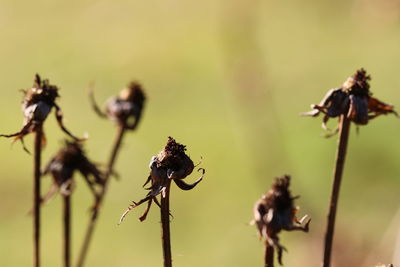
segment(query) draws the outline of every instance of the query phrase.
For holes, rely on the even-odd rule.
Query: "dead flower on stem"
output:
[[[14,137],[14,141],[21,140],[25,151],[29,152],[25,146],[23,140],[24,137],[30,133],[36,132],[42,125],[54,106],[56,113],[55,112],[56,119],[61,129],[69,136],[76,140],[80,140],[69,132],[63,124],[63,115],[61,109],[55,101],[58,96],[59,98],[58,87],[49,83],[49,79],[42,80],[38,74],[36,73],[33,87],[26,90],[23,90],[24,96],[22,104],[22,109],[24,116],[23,128],[17,133],[6,135],[0,135],[0,136],[9,138],[10,137]],[[42,144],[45,144],[45,138],[43,133]]]
[[[50,190],[41,202],[46,203],[58,192],[64,196],[70,195],[73,188],[73,175],[75,171],[80,172],[87,183],[96,201],[98,197],[98,191],[97,187],[103,186],[104,182],[104,174],[99,170],[97,166],[88,159],[85,154],[80,143],[76,141],[73,142],[65,141],[65,147],[61,148],[56,155],[52,158],[43,171],[43,175],[51,174],[53,178],[53,184]]]
[[[274,183],[272,185],[272,189],[270,190],[257,201],[254,208],[254,223],[256,224],[260,237],[265,240],[266,246],[270,246],[276,249],[278,254],[278,261],[282,266],[282,251],[287,249],[280,244],[278,235],[282,230],[291,231],[298,230],[308,232],[311,219],[306,215],[299,220],[297,219],[296,214],[299,208],[294,206],[294,199],[299,197],[292,197],[292,196],[289,190],[290,180],[290,175],[285,175],[282,177],[276,178]]]
[[[148,201],[148,206],[144,213],[139,219],[143,222],[145,220],[153,201],[160,207],[160,204],[156,197],[161,194],[162,199],[165,197],[165,192],[170,185],[171,181],[174,181],[179,188],[183,190],[191,190],[202,180],[206,169],[200,168],[197,170],[202,172],[202,176],[192,184],[188,184],[182,180],[192,173],[194,166],[193,162],[185,152],[186,150],[186,146],[178,143],[171,137],[169,136],[167,144],[163,150],[156,156],[153,156],[149,166],[151,170],[148,178],[143,186],[145,186],[151,182],[151,186],[145,189],[150,190],[150,191],[145,198],[137,202],[133,202],[123,214],[120,220],[120,224],[130,210]]]
[[[105,118],[107,117],[116,122],[120,125],[124,126],[125,129],[134,130],[137,126],[140,121],[145,100],[145,95],[143,91],[142,87],[137,81],[133,81],[127,87],[122,90],[118,96],[111,97],[106,103],[105,113],[101,110],[94,99],[93,90],[90,91],[90,98],[93,108],[97,114],[101,117]]]
[[[392,113],[398,116],[392,105],[389,105],[373,97],[369,89],[370,88],[369,81],[371,78],[362,67],[351,77],[346,80],[340,88],[332,89],[328,92],[322,100],[319,105],[311,104],[312,111],[301,114],[303,115],[316,117],[322,112],[324,115],[322,126],[324,130],[329,130],[326,124],[330,118],[338,117],[343,114],[357,125],[365,125],[372,119],[380,115]],[[329,137],[338,132],[339,128],[338,127],[325,136]]]

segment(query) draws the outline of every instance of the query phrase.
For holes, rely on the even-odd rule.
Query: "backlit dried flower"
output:
[[[75,171],[79,171],[87,183],[96,200],[98,199],[97,187],[102,187],[104,180],[104,176],[97,166],[86,157],[81,145],[79,142],[73,142],[65,141],[65,147],[61,148],[56,155],[52,158],[43,171],[43,175],[51,174],[53,178],[53,185],[42,202],[46,202],[54,196],[58,192],[63,195],[70,195],[73,187],[73,176]]]
[[[202,172],[202,176],[192,184],[188,184],[182,180],[192,173],[194,166],[193,162],[185,152],[187,148],[183,145],[178,143],[171,137],[169,136],[167,144],[163,150],[156,156],[153,156],[150,162],[150,175],[143,186],[145,186],[151,182],[151,186],[146,190],[150,190],[146,197],[138,202],[134,202],[122,216],[120,221],[122,221],[129,211],[145,202],[148,202],[148,206],[144,213],[140,218],[140,221],[145,220],[153,200],[159,207],[160,205],[156,197],[161,194],[161,197],[165,197],[165,191],[168,186],[170,186],[171,181],[174,181],[177,186],[183,190],[192,190],[203,178],[205,171],[202,167],[197,170]]]
[[[22,109],[24,116],[23,128],[19,132],[8,135],[0,135],[4,137],[14,137],[14,141],[20,139],[23,145],[23,138],[30,133],[36,132],[39,126],[40,128],[54,106],[56,110],[55,116],[60,127],[64,132],[75,140],[79,140],[66,129],[63,123],[63,115],[61,110],[55,101],[58,96],[59,98],[58,87],[49,83],[49,79],[41,80],[40,76],[36,74],[33,87],[24,91],[24,98],[22,104]],[[27,150],[24,145],[24,149]]]
[[[280,244],[278,235],[281,230],[291,231],[298,230],[308,232],[311,219],[306,215],[299,220],[297,219],[296,214],[299,208],[294,206],[294,200],[298,197],[292,197],[289,190],[290,180],[290,176],[286,175],[275,179],[271,189],[256,202],[254,209],[254,221],[258,229],[260,237],[264,239],[267,244],[277,249],[279,263],[282,264],[282,251],[286,249]],[[304,225],[302,223],[306,221]]]
[[[101,111],[94,99],[93,92],[90,94],[92,105],[97,114],[102,117],[107,117],[112,120],[123,126],[127,129],[134,130],[137,126],[140,121],[145,100],[146,99],[141,85],[138,82],[134,81],[129,84],[129,86],[123,89],[118,96],[112,97],[106,102],[106,107],[105,112]]]
[[[326,125],[329,118],[334,118],[343,114],[357,125],[364,125],[368,123],[370,119],[372,119],[380,115],[392,113],[397,116],[393,106],[384,103],[373,97],[369,89],[370,88],[369,81],[371,79],[364,69],[359,69],[353,76],[348,78],[340,88],[332,89],[328,92],[322,100],[319,105],[311,105],[313,110],[302,115],[306,115],[316,117],[322,112],[324,115],[322,126],[325,130],[329,130]],[[339,129],[335,129],[332,133],[326,136],[330,136],[336,133]]]

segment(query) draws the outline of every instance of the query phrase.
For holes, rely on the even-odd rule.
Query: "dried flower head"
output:
[[[389,265],[383,264],[379,264],[375,266],[378,267],[393,267],[393,264],[387,264]]]
[[[392,113],[397,116],[393,106],[384,103],[373,97],[371,92],[369,90],[370,87],[369,82],[371,78],[364,69],[359,69],[353,76],[348,78],[340,88],[332,89],[328,92],[322,100],[319,105],[311,105],[312,111],[302,114],[305,115],[316,117],[322,112],[324,115],[322,126],[325,130],[329,130],[326,125],[329,119],[337,117],[343,114],[357,125],[365,125],[372,119],[380,115]],[[334,134],[339,130],[336,128],[332,133],[327,135],[328,137]]]
[[[186,148],[184,145],[178,143],[171,137],[169,136],[167,144],[163,150],[156,156],[153,156],[150,162],[150,175],[143,186],[145,186],[151,182],[151,186],[146,190],[150,190],[146,197],[138,202],[134,202],[122,216],[120,221],[122,221],[129,211],[145,202],[148,202],[148,206],[144,213],[140,218],[140,221],[145,220],[153,200],[159,207],[160,205],[156,197],[161,193],[161,197],[165,197],[165,191],[172,181],[182,190],[192,190],[203,178],[205,171],[202,167],[197,170],[202,172],[202,176],[192,184],[187,184],[183,179],[190,175],[195,167],[189,156],[185,154]]]
[[[24,92],[24,96],[22,104],[22,109],[24,116],[23,128],[19,132],[8,135],[0,135],[4,137],[14,137],[14,140],[20,140],[24,146],[23,139],[25,136],[38,130],[46,119],[54,106],[56,110],[55,116],[60,127],[64,132],[75,140],[79,140],[66,129],[63,123],[63,115],[60,108],[55,101],[58,96],[59,98],[58,87],[49,83],[49,79],[42,80],[38,74],[36,74],[33,87],[22,91]],[[26,147],[23,148],[27,151]]]
[[[290,176],[286,175],[282,177],[276,178],[271,190],[270,190],[257,201],[254,208],[254,221],[258,229],[260,237],[264,239],[267,244],[277,249],[278,253],[278,260],[281,265],[282,263],[282,251],[286,250],[279,242],[278,234],[282,230],[290,231],[297,230],[308,232],[311,219],[306,215],[299,220],[297,219],[296,215],[298,208],[294,206],[294,200],[298,197],[292,197],[289,190],[290,180]],[[306,221],[304,225],[302,223]]]
[[[104,174],[99,170],[97,166],[88,159],[85,154],[80,143],[76,141],[74,142],[65,141],[65,147],[61,148],[56,155],[52,158],[43,171],[43,175],[51,174],[53,178],[53,186],[47,194],[43,201],[46,202],[54,196],[58,192],[63,195],[70,195],[73,187],[73,175],[75,171],[80,172],[87,183],[96,200],[98,197],[98,191],[97,187],[103,186],[104,180]]]
[[[94,99],[93,92],[90,94],[92,105],[97,114],[102,117],[107,117],[112,120],[117,122],[119,125],[123,125],[125,129],[134,130],[137,126],[140,121],[144,104],[146,99],[141,85],[137,82],[133,81],[127,87],[122,90],[118,96],[112,97],[106,102],[106,108],[104,112],[99,108]]]

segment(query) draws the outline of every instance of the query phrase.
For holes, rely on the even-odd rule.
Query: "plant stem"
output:
[[[70,252],[71,242],[71,202],[70,200],[71,196],[66,194],[63,198],[64,202],[64,212],[63,216],[64,226],[64,267],[70,267],[71,265],[71,256]]]
[[[350,128],[350,120],[346,118],[346,115],[340,115],[339,136],[337,152],[334,173],[334,177],[330,203],[329,209],[327,229],[326,231],[324,252],[323,267],[329,267],[330,265],[335,222],[336,213],[339,196],[340,188],[344,166],[347,148],[349,134]]]
[[[265,267],[273,267],[274,265],[274,250],[273,246],[269,245],[267,241],[266,243],[265,254]]]
[[[39,124],[35,132],[34,149],[34,187],[33,191],[34,197],[34,205],[33,209],[34,213],[34,264],[35,267],[40,267],[40,212],[41,190],[41,186],[40,182],[41,176],[41,149],[43,134],[42,130],[42,126],[43,125]]]
[[[169,181],[165,189],[165,195],[162,194],[161,199],[161,213],[162,235],[162,243],[164,262],[164,267],[172,267],[171,245],[170,240],[170,213],[169,204],[170,186],[170,182],[172,181]]]
[[[79,256],[78,261],[76,267],[83,267],[88,251],[90,243],[91,242],[101,206],[108,188],[110,177],[113,172],[113,168],[116,161],[117,156],[120,149],[123,137],[126,129],[124,125],[119,125],[118,128],[114,144],[108,164],[107,169],[105,174],[105,178],[104,185],[100,194],[97,200],[96,206],[93,211],[93,213],[88,225],[85,235],[83,243]]]

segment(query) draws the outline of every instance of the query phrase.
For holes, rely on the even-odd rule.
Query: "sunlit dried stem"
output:
[[[33,191],[34,199],[33,215],[34,217],[34,267],[40,267],[40,216],[41,186],[40,182],[41,174],[41,153],[43,133],[41,124],[37,126],[35,134],[34,147],[34,193]]]
[[[272,246],[266,242],[265,255],[265,262],[264,267],[273,267],[274,265],[274,250],[273,246]]]
[[[161,199],[161,213],[162,235],[162,243],[164,262],[164,267],[172,267],[171,245],[170,238],[170,217],[169,204],[170,186],[170,182],[169,182],[165,189],[165,194],[162,194]]]
[[[99,214],[100,209],[106,193],[108,188],[110,177],[113,172],[114,165],[116,161],[118,153],[120,149],[123,137],[126,129],[124,125],[119,125],[118,128],[114,144],[108,164],[105,176],[105,180],[104,185],[98,199],[91,218],[90,219],[85,235],[82,247],[81,248],[80,253],[78,258],[77,267],[83,267],[88,251]]]
[[[350,120],[344,115],[340,115],[339,132],[339,136],[337,153],[335,166],[334,173],[334,177],[330,203],[329,210],[327,228],[325,238],[324,254],[323,263],[323,267],[330,267],[332,248],[333,238],[334,232],[336,213],[339,196],[340,188],[344,166],[347,148],[349,134],[350,128]]]
[[[70,267],[71,265],[71,213],[71,196],[69,195],[65,195],[64,197],[63,195],[64,207],[63,219],[64,225],[64,267]]]

